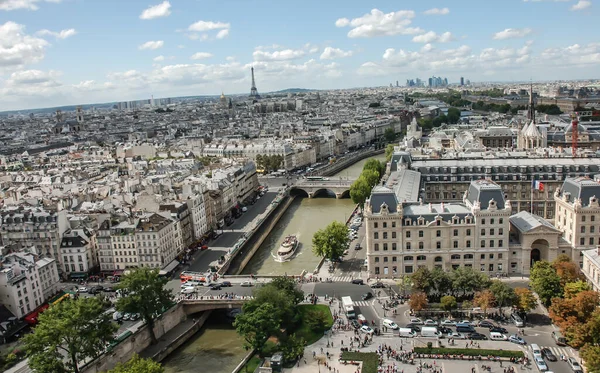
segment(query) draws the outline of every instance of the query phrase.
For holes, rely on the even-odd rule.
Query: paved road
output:
[[[244,233],[244,228],[250,228],[249,224],[260,214],[264,212],[277,195],[278,189],[274,188],[270,188],[268,192],[253,205],[248,205],[248,211],[235,220],[231,226],[225,227],[221,236],[209,243],[209,249],[204,251],[197,252],[192,262],[186,270],[198,272],[206,272],[209,268],[209,264],[227,253],[228,249],[232,247]]]

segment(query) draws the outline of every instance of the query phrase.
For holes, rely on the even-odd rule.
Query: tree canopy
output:
[[[280,324],[280,320],[275,306],[270,303],[265,303],[258,305],[258,307],[252,310],[247,310],[246,303],[243,307],[243,312],[237,316],[233,324],[237,332],[244,337],[246,347],[250,349],[254,349],[261,353],[267,340],[278,330]]]
[[[387,142],[394,142],[396,139],[397,135],[393,128],[386,128],[386,130],[384,132],[384,137]]]
[[[417,292],[412,294],[409,300],[409,304],[411,309],[417,312],[418,312],[426,308],[428,304],[428,300],[427,296],[428,295],[423,292]]]
[[[457,308],[457,301],[455,297],[450,295],[449,295],[442,297],[440,300],[440,307],[444,310],[449,312]]]
[[[506,283],[499,280],[492,280],[491,284],[489,289],[495,297],[497,306],[502,307],[510,306],[514,304],[516,300],[516,295],[514,289],[509,286]]]
[[[107,345],[114,340],[113,334],[117,331],[118,327],[111,322],[110,315],[105,314],[100,300],[92,297],[88,298],[82,298],[73,300],[69,299],[54,305],[39,315],[38,323],[32,333],[25,335],[23,339],[29,360],[29,366],[38,372],[51,372],[56,373],[79,372],[79,364],[86,359],[92,359],[103,353]]]
[[[488,309],[494,307],[496,304],[496,300],[491,290],[486,289],[476,293],[473,300],[473,304],[478,307],[480,307],[482,311],[486,314]]]
[[[386,168],[386,164],[374,158],[370,158],[364,165],[363,168],[363,172],[367,170],[373,170],[377,172],[380,178],[384,175]]]
[[[447,118],[450,124],[454,124],[458,123],[461,117],[461,111],[458,109],[454,107],[452,107],[448,109],[448,111]]]
[[[361,175],[358,179],[353,182],[350,187],[350,196],[353,203],[360,205],[361,209],[362,209],[366,200],[370,196],[372,188],[367,180]]]
[[[515,295],[515,307],[522,312],[528,312],[536,307],[537,303],[535,296],[531,290],[524,288],[519,287],[514,289]]]
[[[164,369],[161,364],[151,359],[144,359],[135,354],[128,362],[124,363],[120,363],[113,369],[106,373],[163,373]]]
[[[386,162],[389,162],[391,159],[394,152],[395,144],[388,144],[385,149]]]
[[[275,155],[258,154],[255,159],[258,168],[264,169],[266,173],[280,169],[284,163],[284,159],[282,155],[273,154]]]
[[[153,329],[155,317],[166,310],[172,303],[172,292],[164,287],[168,281],[166,277],[160,277],[158,269],[151,269],[147,267],[132,269],[129,273],[122,277],[120,282],[117,288],[122,290],[125,296],[120,298],[117,303],[117,309],[123,312],[130,313],[139,313],[145,321],[150,332],[151,340],[153,344],[157,342]]]
[[[544,261],[537,261],[531,270],[530,276],[530,280],[532,288],[538,295],[540,299],[546,306],[550,305],[551,299],[555,297],[559,297],[563,295],[563,289],[561,285],[561,280],[551,263]]]
[[[313,246],[312,250],[315,255],[327,258],[331,260],[336,260],[343,255],[344,251],[348,248],[349,244],[348,229],[345,224],[337,221],[334,221],[324,228],[317,231],[314,235],[312,241]]]

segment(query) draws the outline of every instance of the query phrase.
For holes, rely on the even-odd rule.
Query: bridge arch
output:
[[[331,197],[336,198],[336,194],[333,190],[326,188],[322,188],[315,190],[312,194],[312,198],[320,197],[331,198]]]
[[[294,197],[299,196],[299,197],[308,198],[310,197],[309,193],[305,190],[300,188],[292,188],[290,191],[290,196]]]
[[[346,191],[342,192],[341,196],[338,198],[351,198],[350,194],[350,190],[344,190]]]

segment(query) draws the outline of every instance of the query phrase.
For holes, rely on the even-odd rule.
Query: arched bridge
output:
[[[182,304],[186,314],[189,315],[205,311],[219,309],[230,309],[241,308],[244,303],[248,301],[253,298],[248,296],[249,297],[230,299],[212,299],[205,297],[198,298],[198,297],[193,298],[189,299],[184,298],[179,300],[179,303]]]
[[[336,198],[350,198],[350,187],[355,180],[346,178],[337,178],[331,177],[318,180],[304,179],[298,180],[295,184],[291,186],[291,191],[301,191],[307,194],[310,199],[322,193],[326,194],[328,192],[335,194]]]

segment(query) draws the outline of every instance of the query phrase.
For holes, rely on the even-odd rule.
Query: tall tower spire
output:
[[[530,85],[529,100],[527,118],[532,122],[536,121],[535,120],[535,107],[533,95],[533,87],[531,82]]]
[[[257,90],[255,82],[254,69],[252,66],[251,69],[252,83],[251,88],[250,97],[256,98],[260,98],[260,97]]]

